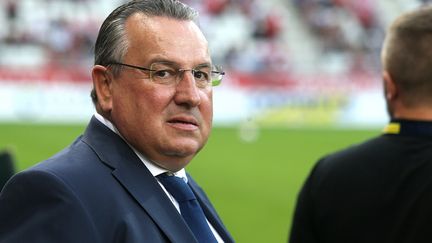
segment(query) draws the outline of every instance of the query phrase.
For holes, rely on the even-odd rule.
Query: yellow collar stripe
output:
[[[400,123],[392,123],[394,122],[390,123],[384,128],[383,132],[387,134],[399,134],[401,129],[401,127]]]

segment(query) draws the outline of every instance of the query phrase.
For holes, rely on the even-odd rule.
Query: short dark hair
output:
[[[383,48],[383,66],[393,79],[396,84],[400,89],[401,101],[408,107],[412,107],[421,104],[432,104],[432,7],[420,7],[420,8],[402,15],[395,20],[389,28]]]
[[[121,62],[128,48],[128,41],[126,37],[125,24],[126,20],[135,13],[142,13],[149,17],[158,16],[162,16],[182,20],[196,21],[198,14],[195,10],[180,1],[174,0],[133,0],[118,7],[106,18],[101,27],[95,44],[94,53],[94,64],[105,66],[111,62]],[[93,88],[90,95],[94,104],[97,104],[97,96],[94,88]],[[121,66],[114,66],[112,70],[114,75],[116,75],[120,72]]]

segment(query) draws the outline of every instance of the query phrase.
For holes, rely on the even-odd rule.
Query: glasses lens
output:
[[[212,86],[218,86],[221,82],[225,73],[220,66],[214,66],[213,69],[212,73],[211,71]]]
[[[196,86],[200,88],[207,88],[211,83],[211,86],[216,86],[220,84],[223,76],[225,73],[223,72],[221,67],[217,66],[212,67],[206,66],[200,66],[193,69],[192,70],[180,69],[178,67],[165,63],[153,63],[150,67],[150,78],[153,82],[161,84],[173,84],[177,83],[185,71],[191,71],[194,78]]]
[[[169,65],[162,63],[153,63],[150,67],[151,71],[150,72],[150,77],[153,82],[163,84],[168,84],[175,83],[178,75],[178,70],[173,67]]]
[[[195,68],[192,70],[195,82],[197,87],[202,88],[209,86],[211,79],[211,69],[210,67],[202,66],[204,67],[199,67]]]

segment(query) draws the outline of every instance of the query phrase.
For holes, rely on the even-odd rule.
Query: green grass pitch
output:
[[[318,158],[328,153],[362,141],[380,133],[379,129],[370,130],[326,129],[308,129],[304,128],[290,129],[263,128],[258,131],[256,138],[246,141],[240,138],[238,127],[215,127],[207,145],[190,164],[187,169],[207,192],[223,220],[237,242],[265,242],[274,243],[287,241],[292,215],[297,194],[303,182],[309,171]],[[0,124],[0,149],[7,148],[14,152],[18,170],[24,169],[54,154],[72,142],[84,129],[85,125],[41,125],[19,124]]]

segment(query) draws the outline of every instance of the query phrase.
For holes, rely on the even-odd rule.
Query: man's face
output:
[[[193,157],[205,144],[210,133],[212,122],[212,87],[199,88],[195,85],[193,76],[190,71],[186,71],[177,85],[158,84],[151,81],[148,72],[143,71],[123,66],[119,76],[113,79],[111,86],[112,99],[111,104],[110,119],[118,129],[123,137],[135,148],[160,167],[173,171],[184,168]],[[146,17],[141,14],[135,14],[126,21],[126,30],[129,43],[127,53],[121,62],[137,66],[148,67],[154,62],[167,61],[173,63],[183,69],[191,69],[199,65],[211,63],[207,41],[195,23],[188,21],[181,21],[163,17]]]

